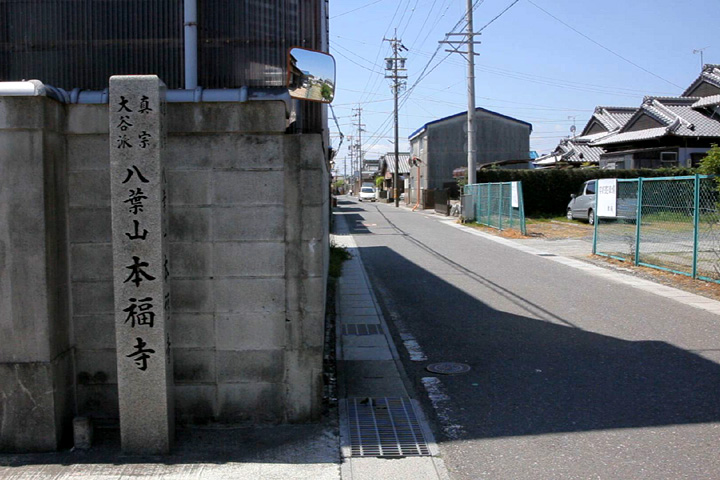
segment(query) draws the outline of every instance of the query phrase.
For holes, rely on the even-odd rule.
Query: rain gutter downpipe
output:
[[[198,58],[197,35],[197,0],[184,0],[184,49],[185,71],[185,90],[195,90],[198,85]]]
[[[412,209],[413,212],[420,206],[421,200],[421,163],[422,163],[420,159],[414,156],[412,160],[414,164],[415,163],[418,168],[417,192],[416,195],[416,205]]]

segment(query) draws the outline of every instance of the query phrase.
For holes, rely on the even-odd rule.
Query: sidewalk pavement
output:
[[[141,477],[149,479],[180,480],[240,480],[338,480],[340,476],[338,432],[336,418],[326,418],[321,424],[226,428],[197,427],[178,430],[175,445],[170,455],[141,457],[123,455],[120,451],[119,431],[115,429],[96,429],[96,436],[91,449],[37,454],[0,454],[0,479],[74,479],[115,480]]]
[[[343,480],[378,480],[382,479],[403,480],[436,480],[449,478],[420,405],[406,389],[402,364],[370,285],[356,245],[343,216],[335,216],[336,234],[332,236],[334,244],[346,248],[353,257],[344,263],[341,277],[338,282],[336,327],[337,349],[338,391],[340,402],[340,421]]]

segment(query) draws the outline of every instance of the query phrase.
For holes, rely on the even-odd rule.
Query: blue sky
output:
[[[476,53],[476,105],[532,123],[531,149],[543,154],[551,151],[561,138],[568,136],[574,122],[580,132],[596,106],[639,106],[645,95],[677,96],[700,74],[700,55],[692,51],[703,49],[704,63],[720,63],[720,43],[717,32],[717,20],[720,16],[720,0],[520,0],[483,30]],[[402,53],[407,59],[408,91],[400,109],[400,151],[408,151],[408,135],[430,121],[467,110],[465,58],[444,51],[444,45],[430,63],[431,58],[448,32],[464,30],[464,20],[455,31],[453,28],[464,16],[466,0],[334,0],[330,2],[330,50],[337,63],[337,88],[333,107],[343,134],[358,136],[352,109],[362,108],[362,140],[365,156],[372,159],[394,149],[390,80],[384,78],[385,58],[392,55],[389,42],[382,42],[396,33],[408,51]],[[475,32],[486,25],[516,0],[478,0],[474,15]],[[342,173],[349,143],[346,138],[336,159],[338,172]],[[338,147],[337,128],[330,118],[333,147]],[[431,73],[418,82],[419,75],[426,67]]]

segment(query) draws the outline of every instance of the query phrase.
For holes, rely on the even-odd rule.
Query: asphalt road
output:
[[[430,417],[442,454],[453,478],[462,479],[701,479],[720,479],[720,316],[609,280],[478,237],[439,222],[437,217],[386,204],[358,203],[348,197],[341,197],[338,214],[345,215],[396,343],[412,387]],[[472,367],[468,373],[457,375],[431,374],[425,367],[436,362],[461,362]]]

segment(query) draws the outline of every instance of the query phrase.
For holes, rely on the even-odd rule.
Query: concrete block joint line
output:
[[[439,451],[419,403],[411,398],[405,386],[404,373],[397,351],[370,284],[362,262],[361,254],[343,217],[337,215],[332,243],[347,249],[353,257],[343,265],[342,275],[339,280],[336,300],[338,313],[336,326],[342,462],[341,473],[343,479],[361,480],[394,479],[450,479],[443,461],[439,457]],[[380,436],[370,438],[369,444],[358,447],[358,441],[362,442],[363,435],[351,431],[348,405],[381,403],[387,401],[398,401],[406,405],[411,405],[429,452],[429,456],[401,456],[391,459],[378,456],[358,456],[358,450],[385,452],[389,451]],[[357,332],[369,333],[361,335]]]

